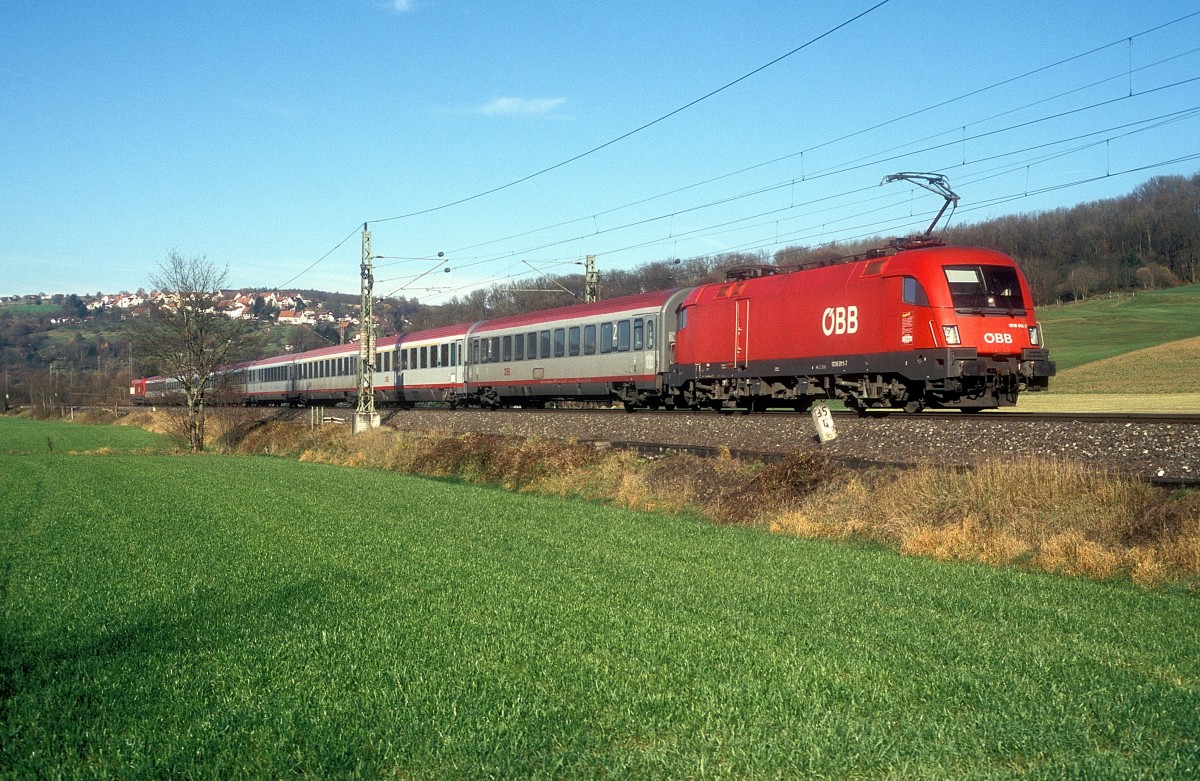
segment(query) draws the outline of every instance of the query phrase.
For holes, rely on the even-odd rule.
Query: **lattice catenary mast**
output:
[[[354,433],[371,428],[377,428],[380,424],[379,415],[376,411],[373,384],[376,359],[376,336],[373,313],[373,276],[371,242],[371,234],[364,222],[362,233],[361,289],[358,376],[358,401],[353,428]]]

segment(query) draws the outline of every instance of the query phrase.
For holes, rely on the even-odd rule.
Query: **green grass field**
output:
[[[45,314],[50,315],[56,315],[62,312],[62,306],[49,303],[37,304],[25,303],[5,303],[0,305],[0,314],[6,313],[10,313],[14,316],[37,315]]]
[[[34,455],[0,455],[0,777],[221,778],[258,777],[543,778],[1183,778],[1200,774],[1200,603],[1190,595],[908,558],[877,548],[840,545],[458,484],[267,458],[49,454],[32,438]]]
[[[13,417],[0,418],[0,453],[90,452],[106,448],[114,452],[168,452],[175,447],[169,437],[130,426],[93,425],[63,421],[42,421]]]
[[[1068,305],[1041,307],[1036,311],[1044,329],[1046,344],[1060,371],[1141,349],[1179,340],[1200,336],[1200,284],[1162,290],[1138,292],[1135,296],[1125,295],[1102,297]]]

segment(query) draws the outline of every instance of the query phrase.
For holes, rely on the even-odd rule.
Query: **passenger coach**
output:
[[[475,325],[469,330],[466,387],[467,401],[490,407],[513,405],[538,407],[558,398],[579,401],[621,401],[627,406],[657,406],[667,397],[662,382],[670,362],[669,344],[673,336],[675,309],[688,290],[666,290],[487,321]]]

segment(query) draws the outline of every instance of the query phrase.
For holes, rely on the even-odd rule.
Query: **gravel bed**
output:
[[[670,413],[629,413],[496,411],[417,409],[386,414],[386,425],[400,429],[491,433],[515,436],[693,445],[754,451],[777,452],[819,448],[838,459],[896,463],[968,464],[982,459],[1033,456],[1084,461],[1095,466],[1150,478],[1191,481],[1200,478],[1200,424],[1084,421],[1021,421],[997,413],[953,419],[900,415],[872,418],[836,417],[837,439],[823,445],[817,444],[816,429],[809,417],[771,414],[741,415]]]

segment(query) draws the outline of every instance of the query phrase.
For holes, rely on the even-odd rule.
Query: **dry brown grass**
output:
[[[1085,393],[1154,395],[1159,394],[1173,394],[1192,387],[1195,367],[1200,364],[1200,336],[1133,351],[1102,360],[1089,363],[1060,372],[1051,382],[1051,390],[1055,393]]]
[[[807,501],[801,509],[775,517],[772,529],[811,537],[868,539],[892,545],[907,554],[1017,566],[1069,575],[1106,579],[1125,576],[1144,586],[1179,580],[1195,585],[1200,579],[1200,497],[1193,493],[1173,496],[1142,483],[1066,461],[1050,462],[1031,459],[1019,462],[989,462],[967,472],[924,466],[867,484],[858,476]]]

